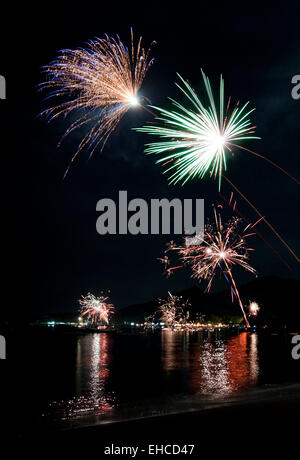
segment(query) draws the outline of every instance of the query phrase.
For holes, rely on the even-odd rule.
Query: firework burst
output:
[[[90,293],[89,292],[86,296],[82,296],[80,300],[79,300],[81,316],[82,317],[86,316],[89,321],[93,324],[97,324],[102,323],[108,324],[110,315],[114,313],[114,306],[108,302],[109,298],[104,296],[97,297]]]
[[[229,101],[225,106],[224,93],[224,79],[220,76],[219,108],[217,108],[209,80],[202,70],[203,79],[210,106],[206,109],[192,87],[179,75],[183,86],[176,84],[181,91],[186,97],[191,105],[190,110],[178,102],[171,99],[174,109],[170,111],[152,106],[161,114],[156,120],[163,122],[163,126],[154,125],[137,128],[138,131],[158,136],[163,141],[147,144],[145,152],[149,154],[158,154],[163,156],[156,162],[170,165],[165,172],[170,174],[169,183],[185,182],[196,177],[203,178],[206,173],[219,177],[219,188],[221,182],[222,172],[226,167],[226,154],[232,152],[231,147],[234,141],[246,139],[260,139],[253,135],[255,128],[251,123],[249,116],[254,109],[247,110],[248,103],[241,107],[237,105],[231,110]]]
[[[248,224],[241,234],[238,229],[242,219],[235,218],[231,219],[227,224],[223,224],[220,213],[219,215],[214,208],[214,225],[208,223],[205,228],[204,237],[202,241],[191,246],[186,244],[177,247],[172,241],[169,245],[164,258],[160,259],[164,264],[167,275],[169,275],[176,269],[186,266],[190,267],[192,271],[192,277],[201,280],[207,280],[207,291],[209,291],[213,280],[217,272],[221,271],[231,286],[232,292],[237,299],[241,308],[247,326],[249,327],[249,323],[246,316],[236,283],[233,277],[232,271],[233,267],[238,266],[254,274],[256,273],[255,269],[248,263],[248,256],[249,252],[254,250],[247,245],[247,238],[255,234],[252,230],[255,224],[253,225]],[[175,266],[171,266],[170,260],[167,254],[171,251],[175,251],[178,255],[180,260],[180,265]]]
[[[249,313],[250,315],[255,317],[257,316],[260,309],[260,308],[257,302],[250,302],[249,305]]]
[[[68,128],[64,137],[76,129],[88,125],[88,132],[83,138],[71,162],[72,163],[80,151],[87,146],[90,151],[90,157],[101,142],[102,148],[110,135],[115,130],[124,114],[132,107],[139,106],[141,101],[139,91],[148,70],[154,60],[149,58],[150,48],[146,51],[142,46],[142,37],[139,38],[136,50],[134,46],[133,33],[131,29],[131,46],[128,50],[117,35],[115,39],[106,35],[103,39],[97,38],[89,42],[86,49],[82,48],[74,50],[62,50],[60,56],[43,69],[47,79],[39,87],[50,91],[47,98],[55,102],[53,106],[43,112],[50,120],[62,115],[66,117],[75,111],[78,117]]]
[[[185,311],[189,304],[189,301],[184,301],[182,297],[174,295],[168,292],[168,297],[165,299],[158,299],[159,306],[153,316],[158,316],[160,321],[164,322],[164,323],[168,328],[173,329],[176,324],[183,323],[185,316]]]

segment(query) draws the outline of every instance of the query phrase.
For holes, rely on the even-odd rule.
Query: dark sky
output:
[[[168,186],[166,177],[153,157],[143,155],[144,142],[150,138],[130,129],[151,120],[151,115],[141,110],[127,114],[101,154],[98,150],[89,162],[84,151],[63,182],[62,175],[76,148],[82,133],[74,133],[58,149],[57,144],[68,124],[63,118],[49,124],[37,116],[46,105],[36,87],[42,80],[40,68],[56,57],[59,49],[80,47],[92,37],[118,33],[124,42],[129,42],[129,27],[133,27],[136,35],[142,35],[146,45],[155,39],[157,43],[152,52],[155,62],[147,76],[142,91],[154,105],[168,105],[167,97],[181,98],[174,84],[177,72],[190,81],[195,89],[203,91],[200,68],[204,69],[217,88],[220,72],[225,77],[225,93],[235,101],[250,102],[256,109],[253,118],[260,140],[248,142],[247,146],[263,154],[281,165],[295,176],[300,178],[300,101],[291,98],[291,76],[300,73],[300,36],[299,21],[300,5],[285,7],[286,3],[268,8],[247,3],[244,11],[231,7],[201,6],[201,2],[174,4],[141,2],[138,8],[131,3],[106,2],[68,3],[51,2],[32,7],[24,6],[7,12],[8,30],[1,40],[2,50],[0,73],[7,78],[7,101],[0,101],[4,144],[2,151],[4,192],[3,223],[7,231],[2,250],[9,249],[9,262],[4,263],[11,283],[7,295],[15,294],[19,308],[26,312],[70,312],[76,308],[76,301],[82,294],[110,289],[112,300],[118,307],[140,302],[194,285],[187,272],[177,273],[169,280],[163,277],[162,268],[157,259],[162,255],[166,242],[171,238],[160,236],[101,236],[96,233],[96,202],[102,198],[116,198],[119,190],[127,190],[130,198],[205,198],[206,217],[211,216],[211,203],[223,203],[218,196],[217,183],[208,178],[185,186]],[[269,219],[296,252],[300,254],[299,186],[270,165],[246,152],[241,151],[228,161],[228,176]],[[260,276],[300,277],[300,266],[263,223],[258,228],[290,264],[293,270],[289,271],[258,237],[252,242],[256,250],[250,259]],[[248,206],[239,199],[238,206],[245,216],[252,221],[257,219]],[[236,271],[239,283],[250,281],[253,275]],[[228,197],[232,191],[224,182],[221,192]],[[224,288],[224,281],[216,283],[215,289]]]

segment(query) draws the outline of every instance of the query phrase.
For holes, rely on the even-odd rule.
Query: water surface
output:
[[[298,363],[291,358],[291,336],[267,333],[242,332],[234,333],[228,331],[178,332],[167,331],[129,334],[103,333],[90,333],[82,335],[51,329],[44,329],[32,333],[26,342],[26,359],[17,338],[9,360],[10,364],[9,399],[11,412],[17,409],[27,422],[39,424],[41,420],[45,424],[80,425],[89,420],[98,423],[114,420],[139,417],[201,408],[208,403],[226,401],[257,389],[299,380]]]

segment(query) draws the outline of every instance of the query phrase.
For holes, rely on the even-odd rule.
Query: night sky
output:
[[[180,8],[159,3],[142,3],[135,9],[130,2],[120,7],[114,2],[72,4],[67,8],[52,2],[40,4],[40,8],[24,6],[8,13],[11,26],[9,34],[0,40],[8,52],[1,56],[0,73],[7,79],[7,101],[0,101],[4,146],[2,150],[2,179],[5,202],[2,212],[2,224],[7,232],[3,244],[3,254],[8,247],[9,256],[4,265],[10,284],[4,297],[14,295],[20,311],[38,314],[75,311],[80,294],[110,289],[112,302],[121,307],[141,302],[195,285],[184,270],[167,279],[163,276],[163,268],[157,260],[163,253],[168,236],[101,236],[96,233],[96,202],[103,197],[117,199],[119,190],[127,190],[129,198],[143,198],[148,201],[152,198],[204,198],[206,218],[211,216],[211,203],[224,203],[218,195],[217,183],[208,178],[183,186],[169,186],[160,166],[155,164],[155,157],[143,155],[144,144],[152,138],[132,131],[133,127],[141,126],[153,118],[145,110],[133,110],[126,115],[102,152],[97,151],[89,162],[87,152],[82,152],[64,181],[62,176],[83,134],[79,131],[70,135],[58,149],[57,144],[69,123],[61,118],[49,124],[37,115],[48,106],[43,100],[45,96],[37,91],[37,85],[42,81],[41,68],[55,58],[60,49],[81,47],[88,39],[118,33],[124,42],[129,43],[131,25],[137,36],[142,35],[146,46],[154,39],[157,43],[152,51],[155,61],[146,78],[141,92],[155,105],[169,106],[168,97],[184,101],[174,83],[178,71],[199,92],[203,91],[200,68],[204,70],[217,90],[221,72],[225,80],[225,95],[243,103],[249,101],[256,109],[252,118],[261,139],[248,142],[247,146],[270,158],[299,178],[300,174],[300,100],[291,98],[292,76],[300,73],[300,34],[299,23],[300,5],[292,7],[274,6],[270,9],[248,3],[244,12],[232,8],[200,7],[201,2],[183,3]],[[285,238],[299,256],[300,250],[299,186],[270,165],[246,152],[236,151],[235,156],[228,159],[228,176],[263,213]],[[265,244],[257,237],[252,243],[256,250],[250,259],[260,276],[275,276],[300,279],[300,266],[263,223],[257,228],[291,265],[292,271],[288,270]],[[238,199],[238,207],[247,218],[254,221],[257,217],[245,203]],[[236,271],[239,284],[250,281],[254,275]],[[222,193],[228,198],[232,189],[223,182]],[[225,288],[224,281],[220,279],[215,285],[215,289]],[[225,213],[231,215],[225,205]]]

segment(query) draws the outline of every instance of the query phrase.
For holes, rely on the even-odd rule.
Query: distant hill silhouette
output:
[[[266,324],[279,328],[287,326],[291,329],[300,325],[300,280],[293,280],[276,277],[265,277],[256,279],[247,284],[240,286],[239,290],[244,306],[248,305],[250,301],[255,301],[259,304],[261,309],[257,318],[251,321],[252,324]],[[235,298],[232,304],[230,289],[215,293],[206,293],[200,287],[196,286],[173,294],[181,295],[184,299],[188,299],[191,305],[189,309],[190,318],[195,319],[199,313],[204,314],[207,321],[217,322],[221,320],[225,322],[235,322],[242,321],[242,314]],[[68,312],[51,312],[38,315],[29,313],[16,315],[14,310],[5,309],[0,312],[0,334],[10,327],[22,327],[31,322],[38,320],[76,321],[78,317],[78,311]],[[145,318],[154,313],[157,307],[157,298],[148,302],[129,306],[119,310],[115,316],[116,320],[142,322]]]
[[[299,298],[300,288],[300,280],[290,280],[277,277],[267,277],[254,280],[247,284],[240,286],[239,291],[244,305],[246,305],[251,301],[256,301],[261,307],[257,320],[258,324],[266,322],[273,325],[280,326],[289,325],[287,326],[300,325],[300,302]],[[185,299],[189,299],[191,306],[189,310],[191,318],[195,318],[197,313],[205,314],[207,320],[220,317],[224,320],[241,316],[240,308],[236,300],[232,303],[230,289],[217,293],[206,293],[200,288],[196,286],[176,293],[176,295],[180,295]],[[157,299],[141,304],[134,305],[123,308],[119,313],[122,320],[135,321],[142,321],[148,316],[154,313],[157,307]]]

